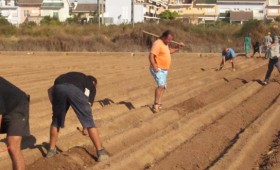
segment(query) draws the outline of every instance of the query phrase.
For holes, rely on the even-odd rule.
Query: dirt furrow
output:
[[[184,168],[187,169],[207,169],[211,167],[217,163],[222,157],[226,154],[239,138],[244,131],[249,126],[264,112],[273,104],[280,93],[280,87],[277,83],[273,83],[263,89],[251,97],[246,101],[216,121],[208,127],[204,127],[203,131],[197,135],[192,139],[186,142],[165,158],[157,163],[156,167],[151,169],[161,169],[164,167],[168,169]]]

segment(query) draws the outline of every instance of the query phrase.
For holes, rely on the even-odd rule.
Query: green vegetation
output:
[[[175,12],[171,12],[170,10],[165,10],[164,12],[160,13],[159,18],[166,20],[172,20],[176,19],[179,15],[178,13],[174,11]]]
[[[280,22],[280,16],[277,16],[275,19],[276,22]]]
[[[56,19],[52,18],[45,18],[39,26],[32,22],[23,24],[19,27],[12,26],[1,17],[0,21],[7,24],[0,24],[0,50],[5,50],[16,51],[20,50],[29,51],[117,51],[148,51],[151,44],[155,38],[147,35],[143,35],[143,30],[159,35],[164,31],[168,29],[173,30],[175,41],[181,41],[186,44],[185,51],[192,52],[220,52],[224,46],[232,47],[238,52],[243,52],[243,37],[251,32],[253,41],[257,41],[261,42],[269,30],[274,35],[279,35],[280,33],[277,23],[265,24],[259,21],[253,21],[248,22],[243,25],[231,24],[224,22],[207,23],[199,25],[192,25],[183,20],[161,20],[159,24],[151,22],[141,23],[135,24],[133,28],[132,25],[120,25],[102,26],[99,28],[98,24],[91,24],[81,25],[76,18],[69,20],[65,23],[58,23]]]
[[[40,22],[40,24],[53,25],[60,25],[61,23],[57,17],[55,17],[45,16]]]
[[[10,24],[4,17],[0,16],[0,25],[10,25]]]

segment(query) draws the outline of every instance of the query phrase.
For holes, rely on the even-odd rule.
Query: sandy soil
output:
[[[137,53],[133,55],[129,53],[1,53],[0,58],[1,62],[0,75],[9,80],[31,95],[30,123],[32,136],[24,139],[23,150],[28,169],[32,170],[67,169],[164,169],[261,169],[261,165],[264,161],[264,156],[271,147],[280,128],[278,121],[280,117],[280,89],[278,73],[274,70],[271,83],[265,87],[259,83],[264,77],[267,66],[267,61],[260,58],[248,59],[241,57],[236,58],[237,71],[232,73],[229,62],[222,71],[215,71],[220,61],[220,54],[173,54],[172,66],[168,79],[168,88],[164,96],[163,111],[155,114],[149,109],[153,101],[153,91],[156,85],[149,72],[149,64],[146,53]],[[111,156],[108,161],[97,163],[94,147],[89,139],[81,134],[77,129],[80,125],[72,109],[67,115],[66,126],[62,131],[57,145],[61,153],[50,159],[44,158],[46,151],[49,136],[48,132],[51,119],[51,106],[48,99],[47,91],[57,76],[68,71],[79,71],[96,76],[99,80],[96,101],[93,107],[94,117],[99,128],[103,144]],[[11,164],[7,152],[1,151],[0,156],[1,169],[11,169]],[[5,135],[0,135],[0,151],[5,148]],[[273,166],[266,166],[270,168],[280,167],[276,162]]]

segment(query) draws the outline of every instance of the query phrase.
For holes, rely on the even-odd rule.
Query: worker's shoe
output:
[[[46,156],[48,158],[52,157],[58,153],[56,146],[54,149],[49,149]]]
[[[263,85],[267,85],[268,83],[267,79],[266,81],[265,79],[262,83]]]
[[[109,156],[105,149],[100,149],[102,150],[98,150],[97,153],[97,161],[100,162],[107,160],[109,157]]]

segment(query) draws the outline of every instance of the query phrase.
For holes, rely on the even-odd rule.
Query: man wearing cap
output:
[[[21,151],[21,146],[22,136],[26,136],[30,135],[29,124],[29,96],[24,92],[14,85],[2,77],[0,77],[0,133],[4,133],[7,134],[7,147],[10,157],[12,161],[12,165],[14,170],[25,170],[25,163],[23,155]]]
[[[270,58],[270,50],[269,46],[271,45],[272,41],[272,39],[270,35],[271,34],[269,31],[267,36],[265,36],[264,41],[264,46],[265,54],[265,58]]]
[[[70,73],[63,74],[54,80],[54,85],[51,91],[51,98],[53,114],[52,121],[50,129],[50,147],[47,154],[47,157],[52,157],[57,153],[56,144],[61,127],[64,128],[64,125],[66,114],[71,105],[84,129],[87,129],[88,134],[94,145],[96,149],[99,162],[105,160],[110,157],[102,146],[98,131],[95,125],[93,118],[91,107],[93,103],[96,93],[97,80],[95,77],[78,72],[68,72]]]
[[[229,60],[231,62],[232,66],[232,71],[235,71],[234,58],[235,60],[235,53],[233,49],[231,48],[226,47],[226,48],[223,49],[222,54],[222,60],[220,65],[220,69],[219,67],[218,71],[223,70],[221,69],[225,66],[224,65],[226,62],[227,61]]]

